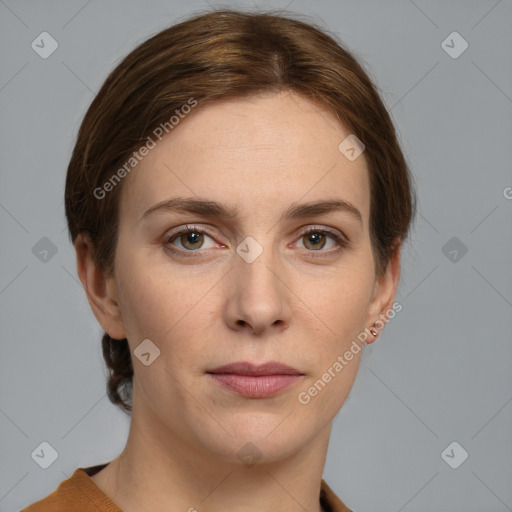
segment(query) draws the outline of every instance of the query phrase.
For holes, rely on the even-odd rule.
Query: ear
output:
[[[377,331],[377,335],[369,337],[368,343],[375,341],[389,318],[389,312],[393,310],[394,299],[400,278],[401,268],[400,260],[401,246],[400,240],[396,245],[396,248],[389,260],[384,274],[376,279],[372,298],[370,302],[367,319],[367,328],[373,328]]]
[[[89,236],[85,233],[80,233],[75,240],[74,245],[76,251],[77,263],[77,269],[80,280],[85,291],[92,310],[97,320],[107,334],[114,339],[123,339],[127,337],[126,331],[123,324],[118,302],[116,285],[114,277],[105,277],[103,273],[98,267],[94,259],[94,249]]]

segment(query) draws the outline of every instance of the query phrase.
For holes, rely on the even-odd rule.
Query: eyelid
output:
[[[166,243],[172,238],[176,235],[191,232],[197,232],[208,235],[212,238],[216,237],[210,231],[202,227],[191,224],[185,224],[184,226],[180,226],[174,230],[171,230],[165,233],[163,238]]]
[[[316,231],[332,235],[335,238],[340,238],[348,243],[349,239],[343,232],[337,229],[321,225],[309,225],[300,232],[299,236],[312,232]]]
[[[347,242],[351,240],[341,231],[337,229],[328,227],[323,225],[308,225],[299,232],[297,236],[303,235],[311,231],[316,230],[327,233],[344,238]],[[188,231],[192,232],[196,230],[199,232],[207,234],[207,235],[212,237],[216,236],[209,231],[209,230],[197,225],[191,224],[185,224],[184,226],[180,226],[174,231],[172,230],[164,235],[165,238],[168,239],[177,234]]]

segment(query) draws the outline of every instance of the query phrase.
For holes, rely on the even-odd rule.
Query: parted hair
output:
[[[94,248],[94,260],[105,276],[112,276],[119,218],[119,198],[125,179],[100,195],[94,191],[105,190],[104,184],[153,136],[157,127],[169,122],[169,118],[192,98],[202,107],[220,100],[246,97],[263,93],[287,91],[297,93],[334,114],[365,146],[364,153],[370,180],[370,235],[377,277],[383,274],[390,258],[406,238],[415,215],[416,196],[409,167],[401,150],[393,122],[379,95],[377,86],[351,52],[344,48],[336,36],[309,19],[304,21],[301,15],[271,11],[248,12],[230,9],[199,12],[155,34],[134,49],[111,71],[89,107],[80,126],[67,170],[65,189],[65,209],[70,237],[73,244],[79,232],[87,234]],[[110,400],[128,413],[132,410],[133,365],[127,339],[117,340],[104,333],[102,340],[103,355],[108,370],[107,393]]]

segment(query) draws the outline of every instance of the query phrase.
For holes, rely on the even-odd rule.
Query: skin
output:
[[[320,511],[319,495],[332,421],[348,396],[358,370],[362,350],[306,405],[298,402],[298,394],[312,386],[350,346],[355,337],[391,309],[400,275],[399,248],[382,277],[376,278],[369,232],[370,187],[364,154],[350,162],[337,148],[350,133],[332,113],[293,93],[272,93],[244,99],[225,101],[194,110],[141,161],[123,183],[114,276],[104,276],[94,263],[90,241],[81,234],[75,243],[78,271],[94,314],[105,331],[114,339],[128,338],[131,353],[146,338],[160,348],[160,356],[147,367],[134,357],[133,415],[126,448],[105,468],[91,479],[126,512],[167,510],[170,503],[174,510],[242,511]],[[264,362],[273,360],[295,367],[304,374],[300,381],[273,397],[249,399],[225,389],[204,372],[232,361]],[[159,211],[140,221],[142,214],[155,204],[175,196],[208,198],[240,209],[239,219],[222,219],[183,212]],[[362,222],[343,210],[298,219],[280,220],[280,214],[293,204],[328,199],[344,199],[361,211]],[[347,247],[336,253],[337,242],[328,235],[313,239],[300,231],[308,227],[338,230],[350,240]],[[254,238],[264,250],[254,262],[248,264],[235,250],[248,235]],[[262,453],[258,463],[248,468],[236,454],[249,441]],[[164,236],[190,225],[210,231],[198,241],[179,235],[169,243]],[[166,245],[193,255],[187,258],[166,252]]]

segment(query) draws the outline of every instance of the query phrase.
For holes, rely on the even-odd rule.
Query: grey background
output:
[[[416,179],[420,200],[418,220],[404,251],[402,281],[396,298],[404,308],[386,327],[376,343],[366,348],[360,370],[349,398],[334,421],[324,478],[354,512],[404,511],[497,512],[512,510],[512,347],[511,343],[512,273],[511,201],[512,123],[512,4],[510,0],[409,1],[290,1],[262,3],[228,2],[224,6],[284,8],[313,16],[315,21],[336,32],[348,49],[354,52],[378,84],[398,129],[402,146]],[[110,404],[105,393],[105,375],[100,344],[101,333],[76,275],[75,255],[66,230],[63,196],[66,169],[81,118],[109,72],[120,59],[149,36],[208,4],[198,1],[26,1],[0,0],[0,134],[1,164],[0,211],[1,233],[0,306],[1,321],[0,511],[14,511],[50,493],[77,468],[107,462],[123,449],[130,419]],[[48,31],[60,46],[48,59],[42,59],[30,46],[42,31]],[[58,451],[58,459],[46,470],[35,463],[30,454],[45,440]],[[464,463],[454,470],[441,457],[442,451],[455,440],[470,454]],[[455,30],[470,44],[459,58],[450,57],[440,44]],[[42,262],[37,251],[48,246],[47,237],[55,247]],[[469,250],[460,258],[462,244]]]

